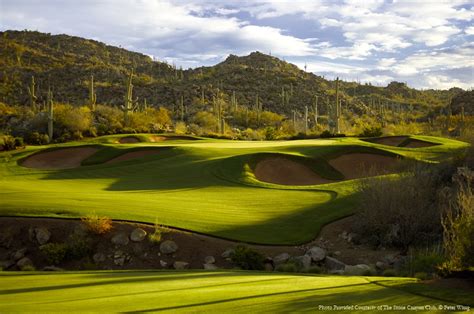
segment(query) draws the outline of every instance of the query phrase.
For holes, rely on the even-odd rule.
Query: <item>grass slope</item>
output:
[[[208,272],[203,271],[181,272],[134,272],[130,271],[118,272],[96,271],[90,272],[41,273],[10,272],[0,273],[0,313],[10,313],[19,311],[26,312],[74,311],[129,312],[152,312],[168,310],[174,312],[198,313],[207,312],[274,312],[317,311],[321,306],[346,305],[371,306],[373,313],[377,305],[400,305],[416,307],[447,305],[452,304],[447,300],[437,300],[427,295],[413,294],[404,290],[404,285],[413,285],[416,280],[407,278],[355,277],[300,275],[234,271],[224,271]],[[459,301],[467,300],[466,295],[460,294],[451,301],[459,305]],[[358,312],[356,308],[350,312]]]
[[[259,182],[250,170],[252,162],[263,154],[285,154],[297,159],[326,161],[329,157],[356,151],[365,151],[430,161],[442,159],[468,144],[440,138],[421,138],[440,144],[432,147],[414,149],[379,145],[352,138],[265,142],[241,142],[205,139],[198,140],[169,140],[157,143],[117,144],[118,136],[110,136],[83,142],[41,147],[29,147],[24,151],[0,154],[0,215],[40,216],[69,218],[83,216],[92,212],[118,219],[162,224],[241,241],[268,244],[295,244],[308,241],[315,237],[324,224],[354,212],[354,190],[359,180],[342,181],[330,184],[311,186],[285,186]],[[43,170],[23,168],[17,162],[30,154],[46,148],[50,150],[79,145],[95,145],[102,149],[83,162],[83,167],[66,170]],[[101,164],[105,161],[141,147],[161,149],[159,154],[111,164]],[[324,177],[336,178],[341,175],[328,164],[311,166]]]

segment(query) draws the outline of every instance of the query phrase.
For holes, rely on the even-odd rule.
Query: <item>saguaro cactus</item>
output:
[[[237,110],[237,104],[236,95],[235,91],[232,92],[231,101],[231,107],[234,112],[238,111]]]
[[[96,107],[96,95],[94,87],[94,77],[92,74],[91,77],[89,87],[89,107],[91,111],[95,111]]]
[[[313,108],[314,118],[315,126],[319,125],[318,124],[318,96],[316,95],[314,99]]]
[[[37,111],[36,103],[37,99],[36,93],[36,89],[35,87],[36,85],[35,80],[33,75],[31,78],[31,80],[30,87],[27,87],[28,92],[30,99],[30,105],[33,111]]]
[[[335,130],[338,135],[340,132],[340,122],[341,110],[341,106],[339,98],[339,79],[337,76],[336,81],[336,103],[335,122]]]
[[[255,102],[255,108],[257,115],[257,125],[259,128],[260,124],[260,120],[261,116],[262,105],[259,99],[259,95],[257,92]]]
[[[54,113],[54,109],[53,94],[50,87],[48,88],[47,99],[47,104],[48,124],[48,133],[49,141],[50,143],[53,139],[53,125]]]
[[[304,125],[305,128],[304,131],[306,135],[308,131],[308,108],[309,107],[305,106],[305,115],[304,120],[305,118]]]
[[[129,77],[127,87],[127,92],[125,96],[125,101],[123,106],[122,104],[122,108],[124,112],[125,118],[125,124],[128,125],[129,123],[129,113],[134,112],[138,106],[138,98],[133,99],[133,83],[132,85],[133,79],[133,70],[132,70]]]
[[[185,96],[181,95],[179,102],[180,119],[182,121],[184,121],[185,110],[184,103],[184,97]]]

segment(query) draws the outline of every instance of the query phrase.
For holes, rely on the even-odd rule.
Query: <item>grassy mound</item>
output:
[[[13,153],[0,153],[0,215],[58,217],[81,217],[93,212],[116,219],[154,223],[157,219],[161,224],[181,228],[230,239],[263,244],[297,244],[309,241],[316,236],[323,225],[353,213],[355,192],[358,181],[352,180],[316,185],[284,185],[259,181],[254,175],[253,168],[263,158],[274,156],[286,158],[304,165],[326,180],[342,180],[342,174],[330,165],[329,160],[348,153],[372,153],[428,161],[433,161],[448,158],[467,145],[460,142],[438,138],[418,138],[441,144],[435,146],[415,149],[400,147],[388,147],[351,138],[270,142],[253,142],[204,139],[197,141],[182,140],[125,144],[116,144],[117,135],[82,142],[70,143],[52,147],[60,149],[91,145],[99,150],[82,161],[82,167],[64,170],[59,169],[49,170],[20,167],[17,162],[34,153],[38,153],[51,147],[32,147]],[[157,150],[147,155],[112,163],[106,162],[131,153]],[[141,134],[132,136],[150,136]]]

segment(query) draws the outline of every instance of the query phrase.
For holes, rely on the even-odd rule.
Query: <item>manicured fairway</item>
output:
[[[52,147],[68,147],[80,145],[94,145],[99,151],[82,162],[83,166],[75,169],[47,170],[21,167],[18,163],[30,154],[50,147],[32,147],[16,153],[0,153],[0,215],[64,217],[79,217],[95,212],[112,218],[162,224],[241,241],[268,244],[295,244],[308,241],[315,237],[324,224],[352,213],[354,209],[354,190],[359,180],[342,181],[323,185],[301,186],[287,186],[261,182],[256,179],[249,167],[263,153],[279,154],[308,163],[313,170],[323,177],[333,180],[341,179],[341,174],[329,166],[328,159],[332,156],[360,150],[395,156],[403,156],[427,161],[447,158],[453,151],[466,147],[464,143],[440,138],[418,137],[441,145],[416,149],[386,146],[367,142],[352,138],[269,142],[243,142],[219,140],[171,140],[155,143],[117,144],[118,136],[110,136],[83,142],[66,144]],[[108,164],[104,162],[131,151],[159,148],[158,153],[139,158]]]
[[[0,313],[25,312],[49,312],[53,311],[70,312],[149,312],[162,311],[194,313],[211,312],[227,313],[232,312],[273,312],[318,311],[321,306],[346,305],[369,306],[367,313],[373,312],[378,305],[397,305],[423,309],[427,306],[450,305],[448,293],[443,300],[434,299],[427,295],[411,294],[407,288],[414,285],[414,279],[404,278],[321,276],[232,271],[207,272],[203,271],[181,272],[112,272],[98,271],[96,272],[67,272],[63,273],[9,272],[0,273]],[[462,300],[463,295],[457,295],[457,301]],[[358,312],[355,307],[351,312]]]

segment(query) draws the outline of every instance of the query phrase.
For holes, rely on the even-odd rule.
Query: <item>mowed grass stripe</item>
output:
[[[208,272],[204,271],[180,272],[138,272],[131,272],[33,273],[9,272],[0,274],[0,312],[46,312],[60,309],[64,312],[71,311],[94,311],[98,309],[104,312],[150,312],[167,310],[174,312],[275,312],[317,311],[320,305],[330,306],[335,305],[341,306],[351,304],[363,306],[392,305],[403,305],[420,306],[446,304],[446,301],[439,301],[426,296],[414,295],[403,290],[403,285],[415,283],[414,279],[404,278],[371,278],[370,281],[363,277],[293,275],[269,273],[233,271]],[[371,283],[371,281],[389,282],[395,289]]]

